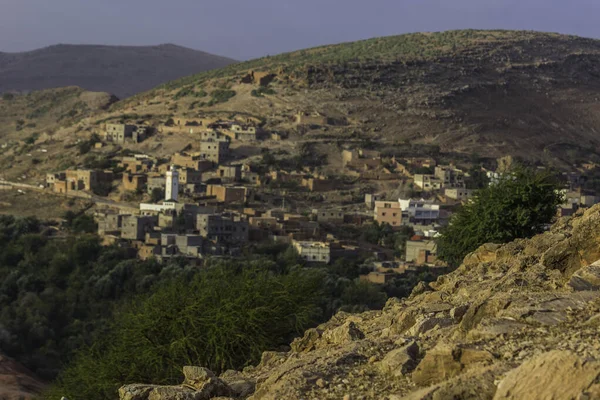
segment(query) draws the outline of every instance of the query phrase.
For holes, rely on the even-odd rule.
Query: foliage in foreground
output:
[[[321,319],[321,310],[318,303],[323,298],[322,285],[324,275],[321,271],[296,268],[286,274],[276,274],[259,267],[238,270],[221,264],[199,274],[191,281],[180,280],[162,286],[146,300],[132,304],[117,317],[110,334],[103,340],[82,353],[70,367],[62,374],[58,384],[49,395],[94,399],[113,399],[119,385],[135,382],[149,382],[161,384],[174,384],[181,381],[181,365],[203,365],[217,372],[232,368],[241,368],[248,364],[258,362],[262,351],[289,343],[290,339]]]
[[[506,243],[519,238],[527,238],[542,232],[545,226],[551,223],[556,214],[557,206],[562,203],[562,197],[559,191],[560,187],[557,180],[547,172],[537,172],[525,169],[518,169],[503,176],[498,183],[478,191],[470,202],[453,215],[449,225],[443,229],[437,241],[437,256],[452,266],[458,266],[466,255],[486,243]]]

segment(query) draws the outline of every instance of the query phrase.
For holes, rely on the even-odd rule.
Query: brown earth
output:
[[[40,381],[28,370],[11,359],[7,357],[0,355],[0,398],[4,400],[25,400],[34,399],[44,390],[46,385]]]

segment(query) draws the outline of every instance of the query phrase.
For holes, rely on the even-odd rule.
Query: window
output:
[[[316,256],[312,256],[312,259],[315,260],[316,260]]]
[[[396,217],[397,215],[397,213],[393,213],[393,217]]]
[[[383,211],[382,216],[386,216],[386,213],[384,212]]]

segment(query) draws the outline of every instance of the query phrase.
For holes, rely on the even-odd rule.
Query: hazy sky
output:
[[[0,51],[9,52],[29,50],[57,43],[113,44],[142,45],[173,43],[238,59],[246,59],[324,44],[418,31],[438,31],[451,29],[476,28],[527,29],[567,33],[600,38],[600,0],[14,0],[0,0]]]

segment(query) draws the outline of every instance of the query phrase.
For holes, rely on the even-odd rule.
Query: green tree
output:
[[[151,194],[151,199],[152,203],[157,203],[164,199],[165,194],[165,190],[157,187],[158,188],[153,188]]]
[[[560,186],[554,176],[547,172],[539,172],[520,168],[503,176],[498,183],[476,192],[473,199],[452,216],[450,224],[441,231],[441,235],[437,240],[437,249],[438,257],[453,266],[458,266],[466,255],[487,242],[506,243],[518,238],[527,238],[543,231],[545,225],[549,224],[556,214],[557,207],[562,201]]]

